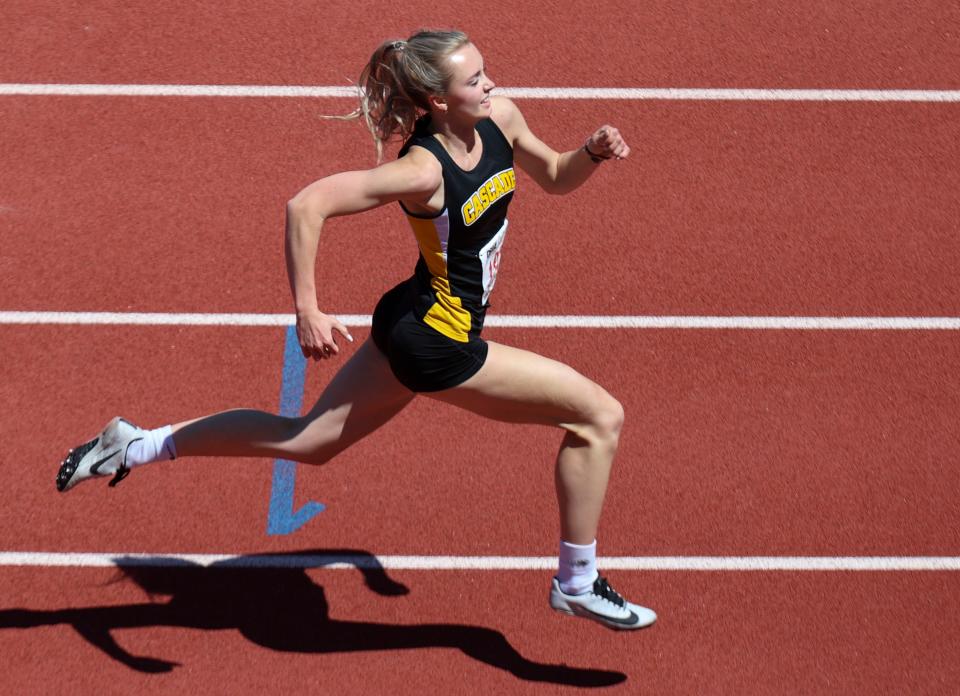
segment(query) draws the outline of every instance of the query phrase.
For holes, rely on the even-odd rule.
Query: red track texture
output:
[[[956,572],[618,572],[614,584],[661,615],[654,628],[627,636],[552,614],[545,603],[550,573],[535,571],[403,571],[203,569],[0,567],[0,641],[6,693],[541,693],[605,686],[620,694],[948,694],[960,680],[960,580]],[[959,315],[960,106],[945,104],[525,101],[520,106],[539,136],[557,147],[576,147],[591,128],[608,120],[622,129],[635,151],[629,162],[604,165],[582,191],[551,199],[521,175],[492,312],[506,314]],[[328,508],[295,535],[266,537],[270,461],[196,460],[139,469],[117,489],[91,485],[61,497],[52,485],[59,457],[117,413],[150,427],[232,406],[278,409],[284,329],[0,325],[0,432],[4,440],[0,551],[256,554],[342,551],[383,555],[547,556],[555,553],[557,532],[551,461],[560,437],[550,429],[493,424],[422,399],[327,467],[298,469],[297,501],[322,500]],[[957,332],[656,331],[579,329],[490,329],[487,337],[562,359],[610,389],[626,405],[627,421],[601,530],[600,554],[610,556],[955,556],[960,554]],[[259,3],[243,10],[186,2],[128,5],[14,1],[0,7],[0,82],[247,84],[348,84],[378,39],[405,35],[418,26],[462,25],[473,35],[501,85],[958,89],[960,13],[937,2],[865,8],[817,2],[798,7],[612,2],[493,13],[480,6],[450,12],[413,1],[401,23],[379,3]],[[371,166],[373,148],[358,126],[317,118],[353,108],[348,100],[0,97],[0,310],[219,312],[290,312],[282,255],[283,202],[305,184],[335,170]],[[320,299],[330,312],[368,314],[381,291],[411,272],[416,245],[393,207],[330,223],[321,245]],[[308,369],[305,401],[317,398],[335,365]]]
[[[614,682],[610,691],[617,694],[950,693],[960,674],[955,657],[960,643],[955,617],[959,608],[954,574],[670,573],[623,574],[624,590],[656,598],[661,617],[656,628],[625,636],[544,611],[543,572],[391,572],[374,587],[407,594],[381,595],[353,571],[141,569],[126,573],[116,570],[4,569],[1,574],[17,613],[0,608],[0,622],[26,627],[0,630],[0,647],[7,658],[6,682],[9,693],[380,693],[561,693]]]
[[[526,116],[546,141],[577,147],[583,125],[615,120],[635,143],[635,158],[601,169],[587,187],[563,198],[549,197],[522,175],[509,235],[493,311],[511,314],[559,314],[957,315],[960,311],[960,249],[954,240],[960,212],[960,123],[957,106],[908,104],[620,103],[524,101]],[[289,290],[283,275],[282,237],[284,201],[312,179],[341,169],[372,166],[373,147],[358,125],[317,119],[325,107],[338,114],[348,110],[348,101],[62,98],[0,99],[1,144],[18,166],[0,173],[7,198],[0,226],[7,243],[3,264],[6,306],[22,309],[248,312],[289,312]],[[330,222],[321,244],[320,278],[324,305],[344,313],[369,313],[379,294],[412,271],[416,246],[397,205]],[[94,265],[110,272],[89,274]]]
[[[960,472],[948,463],[960,444],[959,399],[951,375],[957,364],[956,338],[948,333],[658,332],[499,329],[488,336],[563,360],[610,388],[625,405],[627,420],[603,523],[602,555],[952,555],[960,542],[957,525],[946,524],[955,514]],[[114,552],[118,548],[160,553],[246,553],[265,542],[270,550],[296,550],[308,539],[346,548],[361,544],[381,554],[544,555],[555,553],[556,529],[551,460],[561,437],[552,429],[494,424],[421,398],[384,428],[323,468],[300,467],[298,496],[331,506],[300,533],[270,541],[263,537],[270,483],[269,462],[191,460],[139,470],[117,489],[87,485],[66,496],[56,494],[49,467],[31,467],[16,476],[24,488],[0,510],[2,527],[18,531],[6,543],[7,549]],[[4,416],[12,433],[32,433],[17,449],[22,461],[41,462],[63,455],[49,443],[69,443],[97,430],[115,410],[154,428],[176,414],[185,419],[233,405],[276,410],[283,345],[283,329],[96,327],[6,327],[4,344],[17,368],[3,378],[15,401],[26,406]],[[310,404],[332,373],[330,363],[308,369],[305,399]],[[90,384],[97,385],[95,403],[65,419],[62,406],[89,400]],[[92,509],[107,506],[112,515],[105,527],[85,523]],[[426,441],[446,440],[444,452],[431,452]],[[135,518],[135,527],[115,526]]]
[[[630,0],[604,0],[587,4],[542,1],[524,13],[504,5],[467,4],[440,6],[429,0],[409,0],[398,13],[396,5],[375,0],[323,3],[264,0],[244,7],[177,0],[156,4],[141,0],[119,8],[109,0],[91,0],[66,6],[59,0],[10,0],[0,10],[5,41],[0,44],[0,82],[248,84],[344,84],[356,78],[378,40],[405,37],[420,27],[459,27],[466,31],[484,52],[494,74],[504,85],[702,87],[957,89],[960,84],[960,51],[957,44],[960,7],[936,0],[919,0],[904,6],[892,3],[846,4],[817,0],[794,5],[764,5],[746,0],[716,3],[699,0],[679,6],[666,0],[638,4]]]

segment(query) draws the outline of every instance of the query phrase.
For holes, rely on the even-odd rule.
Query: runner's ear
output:
[[[446,112],[448,109],[448,105],[446,100],[444,96],[440,95],[431,95],[428,97],[428,101],[431,107],[436,109],[441,112]]]

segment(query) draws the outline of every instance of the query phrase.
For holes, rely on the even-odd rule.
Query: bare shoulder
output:
[[[423,147],[412,146],[404,156],[395,163],[405,169],[401,175],[409,179],[409,185],[407,193],[399,198],[404,205],[414,210],[430,214],[434,213],[433,206],[442,206],[442,193],[443,177],[442,166],[435,156]]]
[[[503,96],[493,96],[491,118],[511,142],[515,142],[518,137],[528,128],[521,112],[512,100]]]
[[[395,167],[411,180],[413,190],[421,192],[433,192],[442,184],[442,166],[435,156],[424,148],[417,146],[412,146],[404,156],[395,162]]]

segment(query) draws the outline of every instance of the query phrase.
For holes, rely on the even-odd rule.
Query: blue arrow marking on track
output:
[[[279,459],[274,462],[273,478],[267,525],[267,535],[289,534],[297,530],[325,509],[325,505],[311,500],[298,510],[294,511],[294,495],[297,462]],[[291,326],[286,330],[281,393],[280,398],[280,415],[287,417],[298,417],[302,408],[306,366],[306,361],[302,356],[295,328]]]

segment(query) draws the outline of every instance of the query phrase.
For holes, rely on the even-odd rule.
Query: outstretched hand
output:
[[[296,319],[296,329],[299,342],[304,357],[319,360],[330,358],[339,354],[339,348],[332,332],[336,331],[352,343],[353,339],[345,325],[335,318],[322,313],[318,309],[311,312],[298,313]]]
[[[624,159],[629,156],[630,149],[617,129],[605,124],[592,134],[586,144],[591,154],[604,159]]]

